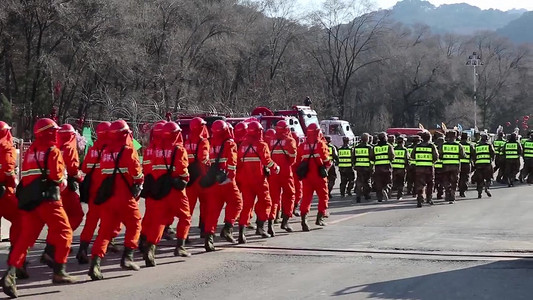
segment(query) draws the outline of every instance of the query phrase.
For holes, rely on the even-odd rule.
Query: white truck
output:
[[[324,120],[320,121],[320,126],[324,135],[326,136],[330,136],[333,144],[338,147],[341,147],[343,144],[343,138],[347,136],[350,140],[350,146],[357,142],[354,134],[349,123],[345,120],[341,120],[337,117],[333,117],[328,120]]]

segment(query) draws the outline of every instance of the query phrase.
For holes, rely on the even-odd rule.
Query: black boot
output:
[[[215,251],[214,240],[214,235],[212,234],[206,234],[205,238],[204,247],[206,251],[206,252],[210,252]]]
[[[18,279],[29,279],[29,274],[27,271],[27,265],[28,265],[27,261],[25,261],[22,268],[17,268],[16,273],[17,280]]]
[[[179,239],[177,241],[176,247],[174,251],[174,256],[186,257],[190,257],[191,255],[185,248],[185,240]]]
[[[145,266],[148,267],[155,267],[156,265],[155,257],[156,245],[146,242],[144,247],[145,247],[143,251],[143,258],[145,261]]]
[[[76,258],[78,261],[80,265],[89,263],[88,252],[89,242],[85,242],[81,241],[80,244]]]
[[[298,209],[298,205],[296,203],[293,210],[293,215],[299,217],[300,215],[300,213]]]
[[[432,198],[430,195],[426,200],[426,204],[427,203],[430,205],[434,205],[434,201],[433,203]]]
[[[265,233],[264,226],[264,221],[257,220],[256,225],[257,223],[256,235],[260,235],[263,238],[269,238],[270,236],[266,231]]]
[[[480,190],[478,190],[478,199],[481,199],[482,197],[482,191]]]
[[[55,267],[54,266],[55,247],[52,245],[47,243],[43,252],[41,256],[40,261],[43,264],[45,264],[51,268]]]
[[[66,271],[66,264],[54,263],[52,283],[57,284],[65,284],[65,283],[69,284],[76,283],[77,281],[76,277],[69,275]]]
[[[293,229],[290,227],[289,222],[289,217],[285,215],[283,215],[282,218],[281,229],[283,229],[287,232],[293,232]]]
[[[96,256],[92,258],[89,271],[88,274],[93,281],[97,280],[101,280],[104,278],[101,272],[100,268],[101,258],[97,256]]]
[[[200,221],[199,224],[200,234],[200,238],[205,238],[205,225],[204,223]]]
[[[171,228],[171,225],[169,225],[165,227],[162,238],[166,240],[170,241],[174,240],[176,232]]]
[[[361,203],[361,197],[360,196],[356,196],[356,203]]]
[[[319,226],[326,226],[326,223],[324,221],[324,214],[319,212],[318,214],[317,212],[317,216],[315,224]]]
[[[229,222],[225,222],[224,226],[220,234],[220,237],[223,238],[230,243],[235,244],[237,243],[233,236],[233,224]]]
[[[120,251],[120,250],[117,245],[114,238],[112,239],[111,239],[107,246],[106,253],[119,253]]]
[[[123,253],[120,265],[123,269],[128,270],[139,271],[140,267],[134,262],[133,254],[134,250],[130,248],[125,247]]]
[[[275,233],[273,225],[274,221],[273,220],[269,220],[268,222],[268,226],[267,233],[272,237],[276,236],[275,235]]]
[[[485,192],[488,197],[492,197],[492,195],[487,187],[486,189],[485,187]]]
[[[144,253],[144,250],[147,248],[145,247],[146,241],[146,235],[142,234],[141,233],[138,243],[138,250],[142,253]]]
[[[302,214],[301,217],[301,221],[302,231],[304,232],[308,232],[310,231],[309,227],[307,223],[307,216],[304,214]]]
[[[422,196],[418,196],[417,199],[417,207],[420,208],[421,208],[423,203],[424,199]]]
[[[16,268],[12,266],[9,266],[6,272],[2,278],[1,280],[3,291],[6,295],[12,298],[17,298],[18,296],[17,288],[16,283]]]
[[[245,226],[240,225],[239,228],[239,232],[238,243],[241,244],[245,244],[247,242],[246,239],[245,233],[246,229]]]

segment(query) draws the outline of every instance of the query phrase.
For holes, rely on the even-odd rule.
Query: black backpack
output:
[[[105,178],[101,184],[98,190],[94,203],[98,205],[103,204],[113,196],[115,187],[114,186],[116,174],[119,170],[119,165],[120,159],[126,146],[123,146],[119,152],[117,156],[114,161],[115,165],[112,175]]]
[[[80,201],[84,203],[89,203],[90,193],[90,188],[94,171],[96,167],[96,164],[100,162],[101,156],[103,152],[104,148],[102,148],[98,153],[97,161],[93,164],[93,166],[89,172],[84,178],[84,179],[81,183],[79,188],[80,196]]]
[[[165,166],[167,171],[161,176],[153,182],[150,188],[151,193],[151,197],[155,200],[160,200],[167,196],[171,191],[172,188],[182,190],[186,187],[187,183],[180,178],[172,178],[173,167],[175,160],[177,151],[179,146],[176,146],[172,152],[170,164],[167,164],[165,157]]]
[[[224,182],[227,178],[227,177],[226,173],[219,168],[219,163],[224,149],[225,143],[229,140],[224,140],[220,148],[220,150],[215,161],[209,168],[205,176],[200,179],[200,183],[199,183],[201,187],[206,188],[213,186],[216,182],[220,183]]]
[[[48,168],[48,160],[52,147],[46,151],[44,158],[44,166],[41,167],[37,158],[36,149],[34,154],[37,165],[41,173],[40,177],[36,179],[26,186],[23,186],[22,182],[20,182],[17,188],[16,195],[18,199],[18,208],[25,211],[32,211],[40,205],[44,201],[60,201],[60,189],[58,184],[49,179],[47,174]]]
[[[194,156],[194,162],[190,164],[189,163],[188,169],[189,177],[189,181],[186,186],[191,186],[201,175],[201,170],[200,163],[198,160],[198,149],[200,144],[203,140],[203,138],[202,137],[196,146],[196,148]]]

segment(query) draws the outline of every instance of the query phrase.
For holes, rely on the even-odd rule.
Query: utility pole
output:
[[[474,97],[473,95],[474,101],[474,129],[478,131],[477,122],[477,107],[478,109],[477,102],[477,72],[476,68],[479,66],[483,65],[482,61],[481,60],[481,55],[478,55],[477,52],[473,52],[473,54],[469,56],[465,66],[468,66],[473,67],[473,71]]]

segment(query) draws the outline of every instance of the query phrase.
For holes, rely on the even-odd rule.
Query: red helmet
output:
[[[290,132],[290,128],[288,124],[285,120],[281,120],[277,122],[275,127],[276,131],[276,133],[281,134],[287,134]]]
[[[248,127],[248,124],[244,122],[239,122],[235,127],[235,134],[241,135],[245,135]]]
[[[34,126],[34,135],[36,136],[40,136],[46,133],[48,133],[52,132],[55,134],[60,127],[56,124],[56,122],[51,119],[47,118],[38,119]]]
[[[271,128],[267,130],[266,130],[264,135],[265,139],[265,140],[269,141],[275,139],[276,133],[277,132],[273,129]]]
[[[122,132],[131,133],[131,131],[128,124],[123,120],[121,119],[122,120],[117,120],[111,123],[111,125],[109,129],[109,132],[113,133],[117,133]]]
[[[1,121],[0,121],[0,130],[9,130],[13,128],[6,123],[7,122]]]
[[[160,133],[162,132],[164,127],[167,123],[166,121],[163,122],[159,121],[155,123],[154,124],[152,128],[152,133]]]
[[[311,132],[316,133],[320,132],[320,128],[318,124],[314,123],[312,123],[307,127],[306,132],[306,133],[310,133]]]
[[[58,132],[61,133],[75,133],[75,130],[73,126],[69,124],[63,124],[60,128]]]
[[[182,130],[179,125],[175,122],[166,122],[168,123],[164,124],[162,130],[164,134],[171,134],[179,132],[183,131]]]
[[[207,124],[205,120],[199,117],[195,117],[190,121],[189,126],[191,131],[200,131],[203,127],[203,126]]]
[[[263,127],[260,123],[256,121],[251,121],[253,122],[249,122],[247,129],[247,134],[252,134],[250,135],[261,133],[259,132],[263,132]]]
[[[227,123],[225,121],[221,120],[217,120],[212,124],[211,129],[212,133],[216,135],[217,134],[221,134],[221,133],[229,131],[229,127]]]
[[[308,141],[312,143],[316,142],[319,138],[320,132],[321,131],[319,125],[315,123],[313,123],[309,125],[306,130],[306,136]]]
[[[105,132],[109,131],[111,124],[111,122],[104,121],[104,122],[99,123],[96,128],[96,134],[98,135]]]

